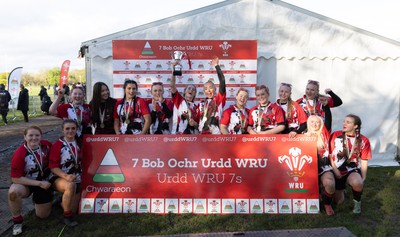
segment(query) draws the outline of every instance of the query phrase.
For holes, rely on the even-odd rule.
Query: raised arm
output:
[[[54,100],[49,109],[49,113],[54,116],[57,116],[58,112],[57,113],[57,108],[60,103],[61,99],[64,97],[65,91],[66,90],[62,89],[58,91],[57,98]]]
[[[219,59],[218,57],[214,57],[212,60],[211,64],[216,68],[217,73],[219,81],[219,92],[220,94],[224,94],[226,93],[226,89],[225,78],[223,73],[219,65]]]
[[[342,101],[340,97],[334,93],[331,89],[327,88],[326,90],[325,88],[325,93],[330,95],[332,99],[332,100],[329,104],[330,107],[337,107],[341,105],[342,105],[343,102]]]
[[[173,70],[171,74],[172,76],[170,84],[171,91],[172,93],[176,93],[177,92],[176,83],[176,77],[177,76],[173,75]],[[172,62],[171,63],[172,68],[178,63],[174,61]]]

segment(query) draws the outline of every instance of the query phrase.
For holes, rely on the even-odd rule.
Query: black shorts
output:
[[[31,195],[32,193],[32,198],[35,204],[43,204],[47,203],[52,202],[53,196],[53,189],[51,188],[45,189],[35,186],[27,186],[30,192]]]
[[[334,177],[334,173],[333,170],[327,170],[318,174],[318,175],[320,181],[321,176],[324,174],[329,172],[333,174]]]
[[[335,177],[335,186],[336,190],[344,190],[346,188],[346,184],[347,178],[348,178],[350,174],[355,172],[360,174],[361,176],[361,170],[359,169],[355,169],[350,171],[339,179],[336,179]]]

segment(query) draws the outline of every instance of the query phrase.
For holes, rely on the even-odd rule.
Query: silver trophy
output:
[[[182,68],[181,61],[186,53],[185,53],[181,51],[173,51],[175,52],[170,52],[170,55],[173,61],[177,62],[175,63],[177,64],[173,65],[173,75],[176,76],[182,76]]]

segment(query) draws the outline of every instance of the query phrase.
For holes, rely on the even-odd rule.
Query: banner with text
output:
[[[193,136],[189,135],[139,136],[115,136],[86,135],[84,139],[84,148],[82,194],[80,213],[168,213],[225,214],[234,213],[239,214],[262,213],[280,214],[319,213],[318,177],[317,172],[316,143],[315,138],[299,135],[292,140],[285,135],[244,135],[240,136],[230,135],[211,135]]]
[[[196,97],[199,100],[205,97],[202,88],[204,83],[210,80],[219,85],[216,69],[211,66],[211,59],[216,55],[220,60],[219,64],[225,75],[227,87],[227,100],[233,102],[238,88],[243,87],[249,90],[250,100],[255,100],[254,94],[255,94],[254,88],[257,82],[257,40],[114,40],[112,43],[113,59],[113,86],[115,98],[121,98],[124,96],[122,87],[125,80],[135,80],[139,85],[138,92],[140,97],[145,98],[151,98],[151,93],[150,89],[153,82],[162,82],[165,86],[164,98],[171,98],[171,93],[168,85],[171,79],[172,70],[171,67],[171,57],[174,51],[180,51],[189,56],[181,61],[183,68],[183,75],[177,77],[177,88],[180,93],[189,84],[194,84],[198,89]],[[189,68],[188,58],[192,64]]]
[[[17,107],[18,99],[20,90],[20,86],[21,82],[22,74],[23,67],[17,67],[12,70],[8,77],[8,90],[10,94],[12,100],[10,103],[10,108],[12,108],[16,109]]]
[[[62,89],[64,84],[68,85],[68,76],[70,65],[70,60],[65,60],[62,64],[60,72],[59,87],[61,89]]]

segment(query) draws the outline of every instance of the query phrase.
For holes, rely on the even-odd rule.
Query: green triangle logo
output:
[[[261,211],[261,207],[258,202],[257,200],[253,206],[253,211],[256,212]]]
[[[230,202],[231,201],[227,201],[226,206],[225,204],[224,210],[233,210],[233,208]]]
[[[175,204],[171,201],[170,200],[168,207],[167,208],[169,211],[174,210],[176,210],[176,208]]]
[[[93,182],[100,182],[105,183],[110,182],[114,183],[118,182],[120,183],[125,181],[125,178],[118,163],[116,158],[112,149],[110,149],[112,148],[108,149],[105,155],[94,176],[93,177]]]
[[[196,211],[201,211],[205,210],[205,209],[201,201],[199,201],[196,207]]]
[[[145,201],[142,201],[142,202],[139,207],[140,210],[147,210],[148,208],[148,207]]]
[[[85,210],[91,210],[92,208],[91,203],[90,205],[89,201],[86,201],[83,208]]]
[[[120,206],[118,205],[117,201],[114,201],[113,206],[112,204],[111,210],[115,210],[113,211],[117,210],[120,210]]]
[[[153,55],[154,53],[148,41],[147,41],[142,51],[142,54],[145,55]]]

